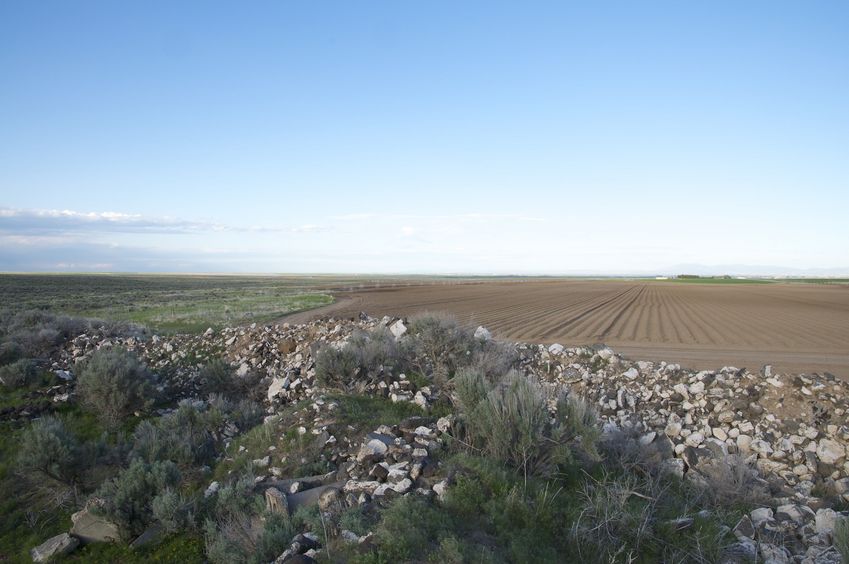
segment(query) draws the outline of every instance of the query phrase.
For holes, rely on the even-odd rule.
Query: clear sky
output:
[[[119,2],[6,0],[0,4],[0,270],[477,273],[664,273],[684,269],[848,273],[849,265],[849,3],[845,2],[306,2]]]

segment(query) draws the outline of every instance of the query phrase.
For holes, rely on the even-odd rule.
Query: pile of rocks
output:
[[[355,455],[350,455],[347,463],[341,468],[349,478],[343,487],[348,505],[361,505],[369,503],[372,499],[412,492],[427,496],[437,495],[441,498],[444,494],[447,482],[440,474],[439,464],[434,455],[445,446],[443,435],[449,431],[451,426],[451,418],[441,418],[435,423],[428,423],[425,419],[413,417],[393,427],[383,425],[367,435]]]
[[[628,361],[607,347],[574,347],[518,343],[520,370],[549,389],[552,399],[564,391],[588,399],[598,410],[608,435],[621,432],[635,436],[643,448],[662,454],[664,467],[688,480],[703,481],[712,461],[741,460],[758,471],[759,479],[772,500],[735,529],[743,553],[751,548],[745,543],[757,541],[778,562],[783,554],[801,559],[823,551],[830,541],[828,499],[849,502],[849,385],[829,374],[778,374],[768,366],[756,372],[733,367],[695,372],[667,362]],[[332,415],[334,404],[321,399],[324,392],[315,380],[315,354],[322,346],[340,346],[356,331],[385,327],[399,340],[408,332],[403,320],[387,317],[377,319],[362,315],[357,319],[316,321],[301,325],[285,324],[209,330],[201,335],[122,339],[95,333],[78,336],[53,360],[53,368],[71,376],[76,364],[100,347],[121,345],[137,352],[154,370],[168,374],[168,384],[189,395],[198,391],[197,369],[211,358],[228,358],[241,377],[250,372],[262,375],[270,414],[284,405],[307,401],[317,420],[310,432],[325,445],[321,457],[338,469],[331,482],[318,485],[336,487],[347,504],[369,503],[376,498],[413,493],[432,495],[444,493],[445,482],[431,456],[440,447],[447,422],[377,428],[362,444],[351,444],[347,437],[334,435],[319,419]],[[364,393],[430,407],[442,392],[432,385],[419,386],[403,375],[390,375],[367,384]],[[281,478],[268,460],[269,480]],[[484,327],[474,333],[481,340],[491,337]],[[288,496],[302,493],[282,490]]]

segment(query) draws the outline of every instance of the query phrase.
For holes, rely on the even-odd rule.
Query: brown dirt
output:
[[[286,319],[294,322],[326,316],[351,317],[362,311],[374,316],[390,315],[405,316],[424,311],[450,311],[467,323],[484,325],[501,339],[571,345],[605,343],[634,359],[665,360],[698,369],[733,365],[752,369],[768,363],[785,372],[829,372],[849,378],[849,287],[796,284],[693,284],[635,281],[545,281],[533,280],[377,289],[341,294],[338,303]]]

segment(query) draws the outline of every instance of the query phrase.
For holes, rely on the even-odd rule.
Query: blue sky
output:
[[[519,2],[195,2],[8,2],[0,8],[0,270],[272,272],[663,273],[686,267],[723,270],[849,273],[849,4],[842,2]]]

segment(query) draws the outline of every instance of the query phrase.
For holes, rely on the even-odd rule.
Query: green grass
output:
[[[0,278],[0,303],[13,310],[44,309],[57,313],[137,323],[147,326],[158,332],[196,332],[228,325],[271,321],[287,314],[330,304],[334,300],[327,292],[345,281],[315,280],[310,278],[264,277],[127,275],[28,275],[2,274]]]
[[[203,539],[198,535],[182,533],[167,538],[157,544],[133,549],[123,544],[101,543],[86,545],[60,561],[67,562],[81,562],[97,564],[116,564],[135,563],[142,564],[150,562],[191,564],[205,562]]]

